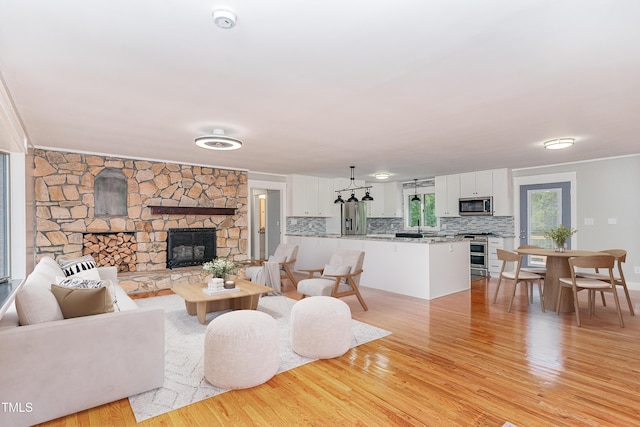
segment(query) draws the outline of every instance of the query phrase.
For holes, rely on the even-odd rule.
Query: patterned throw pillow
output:
[[[56,277],[56,285],[74,288],[98,288],[104,286],[105,280],[99,280],[87,279],[80,277],[75,277]]]
[[[68,260],[59,260],[59,263],[66,277],[77,277],[94,280],[100,280],[100,276],[98,272],[96,263],[92,257],[90,255],[79,258]]]

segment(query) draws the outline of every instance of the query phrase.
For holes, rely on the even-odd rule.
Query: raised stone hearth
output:
[[[128,293],[137,293],[156,292],[162,290],[169,289],[176,285],[199,283],[204,283],[206,275],[202,271],[202,267],[199,266],[195,267],[185,267],[177,269],[167,269],[143,272],[132,272],[120,273],[118,276],[120,286]]]
[[[35,248],[38,260],[45,255],[58,259],[83,256],[85,234],[131,234],[135,242],[135,264],[127,268],[133,273],[162,271],[166,269],[167,245],[167,230],[171,228],[217,228],[216,243],[217,255],[239,261],[246,260],[248,231],[247,224],[247,172],[197,166],[36,149],[34,155],[36,234]],[[101,207],[102,214],[96,214],[96,200],[95,179],[101,173],[110,180],[121,175],[126,178],[126,215],[109,214],[111,202]],[[118,200],[117,185],[107,185],[99,193],[107,194],[109,200]],[[223,208],[220,210],[179,210],[158,211],[156,207]],[[167,279],[147,274],[161,283],[153,289],[163,289]],[[148,290],[147,279],[140,279],[141,285],[131,290]],[[174,270],[167,281],[177,280],[178,270]]]

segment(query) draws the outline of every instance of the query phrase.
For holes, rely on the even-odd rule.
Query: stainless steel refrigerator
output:
[[[342,206],[342,229],[341,231],[343,235],[365,235],[367,231],[367,209],[366,202],[345,202]]]

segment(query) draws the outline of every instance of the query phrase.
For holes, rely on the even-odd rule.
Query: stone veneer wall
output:
[[[34,154],[36,236],[35,248],[37,260],[47,255],[56,259],[82,257],[83,241],[83,232],[134,232],[137,240],[137,272],[156,272],[166,268],[167,229],[187,227],[217,227],[217,255],[238,261],[245,260],[247,256],[248,222],[247,213],[248,191],[247,172],[178,164],[35,149]],[[128,216],[94,216],[94,177],[105,168],[119,169],[128,178]],[[175,206],[236,208],[235,216],[212,216],[177,214],[153,215],[149,206]]]

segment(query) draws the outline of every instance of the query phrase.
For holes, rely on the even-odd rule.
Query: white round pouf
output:
[[[265,313],[253,310],[238,310],[223,314],[212,320],[208,325],[205,336],[204,374],[207,381],[217,387],[229,389],[238,389],[254,387],[267,381],[275,375],[279,368],[279,352],[280,342],[276,319]]]
[[[291,311],[290,328],[292,349],[300,355],[311,358],[324,359],[338,357],[347,352],[351,345],[352,340],[351,319],[351,313],[348,305],[336,298],[325,296],[311,296],[303,299],[295,303]]]

